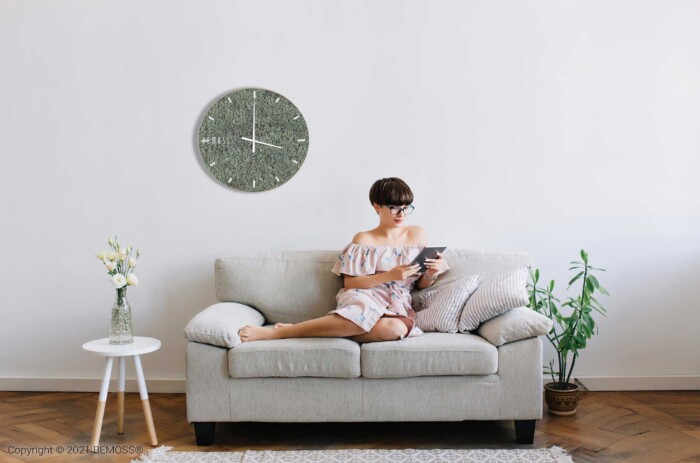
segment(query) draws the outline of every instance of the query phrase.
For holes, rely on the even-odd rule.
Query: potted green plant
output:
[[[532,282],[527,284],[530,301],[528,306],[532,309],[556,322],[547,336],[557,352],[558,370],[554,370],[554,360],[550,360],[549,366],[544,366],[546,374],[551,374],[553,381],[544,385],[546,402],[550,413],[557,415],[573,415],[576,411],[580,389],[576,384],[570,382],[570,377],[580,350],[586,348],[586,340],[591,338],[597,327],[591,315],[593,310],[605,315],[606,310],[593,295],[597,291],[609,297],[608,291],[600,285],[597,278],[593,275],[593,271],[606,271],[602,269],[591,267],[588,262],[588,255],[585,250],[580,250],[581,261],[574,261],[569,269],[577,272],[568,284],[567,291],[576,281],[581,280],[581,293],[574,298],[570,297],[562,305],[553,293],[555,283],[552,279],[547,287],[541,288],[537,286],[540,276],[539,269],[529,270]],[[568,307],[573,311],[570,316],[564,316],[558,307],[559,303],[561,308]],[[569,366],[570,353],[572,358]]]

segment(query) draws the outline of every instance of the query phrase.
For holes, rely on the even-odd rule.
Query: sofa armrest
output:
[[[500,408],[500,420],[522,420],[541,419],[543,410],[543,377],[542,370],[543,354],[542,339],[538,337],[531,337],[520,341],[510,342],[498,347],[498,370],[500,398],[497,403]]]
[[[546,335],[552,329],[553,321],[547,317],[527,307],[519,307],[510,310],[481,324],[477,331],[480,336],[486,339],[492,344],[497,347],[504,344],[535,336]]]
[[[241,343],[238,333],[239,329],[245,325],[263,326],[265,320],[263,315],[257,310],[252,307],[243,304],[232,302],[223,302],[212,305],[196,315],[189,321],[184,330],[184,334],[187,340],[217,346],[231,348]]]

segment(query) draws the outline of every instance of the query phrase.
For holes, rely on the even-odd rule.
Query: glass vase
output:
[[[126,288],[117,289],[116,299],[112,308],[111,324],[109,340],[109,344],[129,344],[133,342],[133,332],[131,308],[126,298]]]

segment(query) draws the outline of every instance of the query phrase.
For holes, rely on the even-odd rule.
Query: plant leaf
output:
[[[599,288],[599,283],[596,277],[593,275],[589,273],[588,276],[591,280],[592,281],[595,288]]]
[[[568,282],[569,287],[577,280],[582,276],[584,272],[582,271],[580,271],[575,277],[571,279],[569,283]]]
[[[595,292],[595,288],[594,284],[591,279],[586,278],[585,283],[586,281],[586,287],[590,293]]]

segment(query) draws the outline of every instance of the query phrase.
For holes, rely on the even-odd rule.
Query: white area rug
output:
[[[277,451],[207,452],[189,452],[171,451],[173,447],[161,446],[135,459],[130,463],[148,463],[152,462],[167,463],[318,463],[471,463],[573,463],[572,458],[562,449],[556,446],[538,449],[411,449],[390,450],[386,449],[312,450]]]

